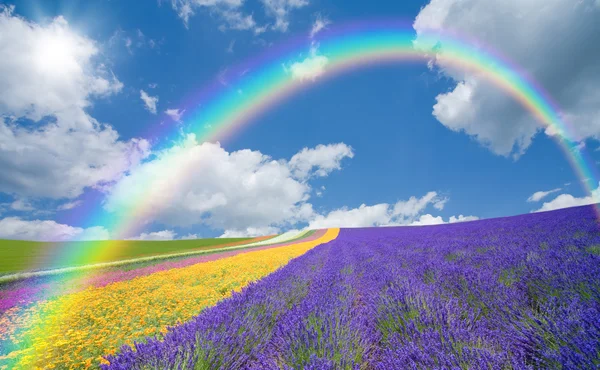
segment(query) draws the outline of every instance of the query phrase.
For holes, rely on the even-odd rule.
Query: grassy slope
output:
[[[11,240],[0,240],[0,274],[12,273],[53,268],[67,267],[81,265],[75,261],[82,261],[86,264],[117,261],[127,259],[164,254],[197,250],[204,250],[245,243],[253,240],[255,238],[215,238],[213,239],[179,240],[169,241],[97,241],[60,243]],[[110,248],[110,255],[104,253],[91,258],[97,251]]]

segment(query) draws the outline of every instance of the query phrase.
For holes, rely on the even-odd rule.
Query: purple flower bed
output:
[[[189,322],[171,328],[163,339],[150,338],[132,348],[124,347],[103,369],[145,369],[149,368],[190,369],[426,369],[508,368],[515,369],[561,368],[600,368],[600,230],[593,207],[586,206],[558,211],[431,227],[344,229],[336,240],[311,250],[274,273],[202,313]]]
[[[31,287],[25,286],[10,290],[0,290],[0,314],[15,306],[20,305],[26,305],[31,303],[35,301],[37,297],[41,295],[44,290],[44,286],[35,286]]]

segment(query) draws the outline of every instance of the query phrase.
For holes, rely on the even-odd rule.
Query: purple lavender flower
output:
[[[599,368],[600,363],[600,229],[592,205],[557,211],[431,227],[404,227],[344,229],[336,240],[320,246],[293,260],[286,266],[213,307],[206,309],[191,321],[170,329],[164,338],[150,338],[107,359],[112,363],[103,369],[138,369],[153,368],[198,369],[478,369]]]

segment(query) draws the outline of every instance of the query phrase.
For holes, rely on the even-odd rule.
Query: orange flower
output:
[[[232,290],[238,291],[248,284],[265,276],[316,246],[334,239],[338,235],[339,229],[330,229],[319,239],[266,250],[253,251],[218,260],[160,272],[126,281],[117,282],[100,288],[91,287],[83,291],[62,296],[50,301],[40,302],[28,309],[18,309],[11,311],[10,316],[3,315],[0,320],[9,320],[12,326],[11,332],[13,344],[33,343],[28,347],[9,353],[0,353],[0,368],[4,365],[3,360],[8,359],[12,368],[23,369],[60,367],[65,368],[97,366],[101,363],[108,363],[100,355],[113,353],[124,344],[130,345],[149,335],[164,335],[167,331],[166,327],[187,321],[200,313],[202,309],[214,304],[224,297],[230,296]],[[9,357],[16,357],[16,365]]]

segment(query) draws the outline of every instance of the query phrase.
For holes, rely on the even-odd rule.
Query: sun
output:
[[[48,37],[40,43],[36,57],[36,61],[39,67],[45,72],[60,73],[66,69],[70,69],[76,62],[74,56],[74,45],[68,37],[56,36],[58,37]]]
[[[39,70],[47,77],[60,77],[72,73],[76,73],[81,71],[82,59],[88,58],[96,52],[96,48],[93,44],[70,31],[65,20],[55,19],[52,25],[53,32],[46,33],[37,43],[34,55],[35,62]]]

